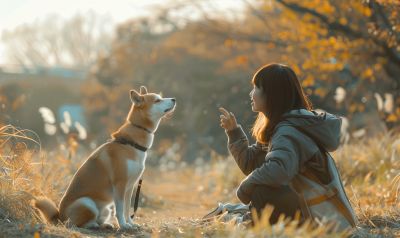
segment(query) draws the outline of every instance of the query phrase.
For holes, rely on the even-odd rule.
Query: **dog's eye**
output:
[[[158,103],[162,101],[160,99],[156,99],[155,102],[156,103]]]

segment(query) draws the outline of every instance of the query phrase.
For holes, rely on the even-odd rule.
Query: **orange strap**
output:
[[[312,198],[308,200],[307,199],[307,204],[310,206],[316,205],[328,200],[337,195],[338,192],[336,188],[332,189],[329,189],[326,193],[316,197]]]
[[[330,189],[328,188],[326,193],[322,195],[312,198],[306,201],[307,205],[310,207],[319,204],[328,200],[331,202],[353,227],[357,226],[356,225],[352,215],[342,202],[340,200],[338,197],[338,192],[337,188],[332,188]]]

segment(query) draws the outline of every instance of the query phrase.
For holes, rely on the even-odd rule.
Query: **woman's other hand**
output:
[[[232,130],[238,127],[236,119],[233,113],[232,112],[228,112],[225,108],[221,107],[220,106],[219,111],[223,114],[221,115],[220,116],[220,123],[221,127],[228,131]]]

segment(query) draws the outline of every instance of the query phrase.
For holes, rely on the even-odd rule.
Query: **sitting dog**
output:
[[[58,221],[68,221],[70,225],[87,228],[112,227],[108,221],[111,216],[110,206],[115,205],[116,218],[121,229],[129,229],[134,227],[129,211],[133,190],[145,169],[146,150],[151,147],[154,137],[154,133],[157,129],[162,118],[172,113],[176,105],[176,100],[172,98],[162,98],[159,94],[149,93],[143,85],[138,92],[131,89],[130,94],[132,105],[125,123],[117,131],[112,134],[112,139],[99,147],[91,154],[74,175],[58,207],[50,200],[46,198],[36,199],[34,205],[46,220],[54,223]]]

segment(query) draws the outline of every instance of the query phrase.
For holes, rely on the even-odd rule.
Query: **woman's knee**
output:
[[[261,213],[265,207],[265,206],[270,205],[274,207],[272,216],[270,220],[271,224],[272,223],[276,222],[278,216],[282,213],[287,216],[294,217],[295,212],[300,209],[299,202],[298,198],[295,192],[288,186],[273,187],[269,186],[262,185],[258,185],[253,191],[251,198],[252,205],[256,210],[259,215],[261,215]]]
[[[265,203],[269,203],[273,205],[283,203],[281,202],[285,202],[288,200],[292,200],[293,198],[291,189],[287,186],[274,187],[263,185],[257,185],[253,191],[251,198],[252,202],[253,203],[260,204],[264,205]]]

